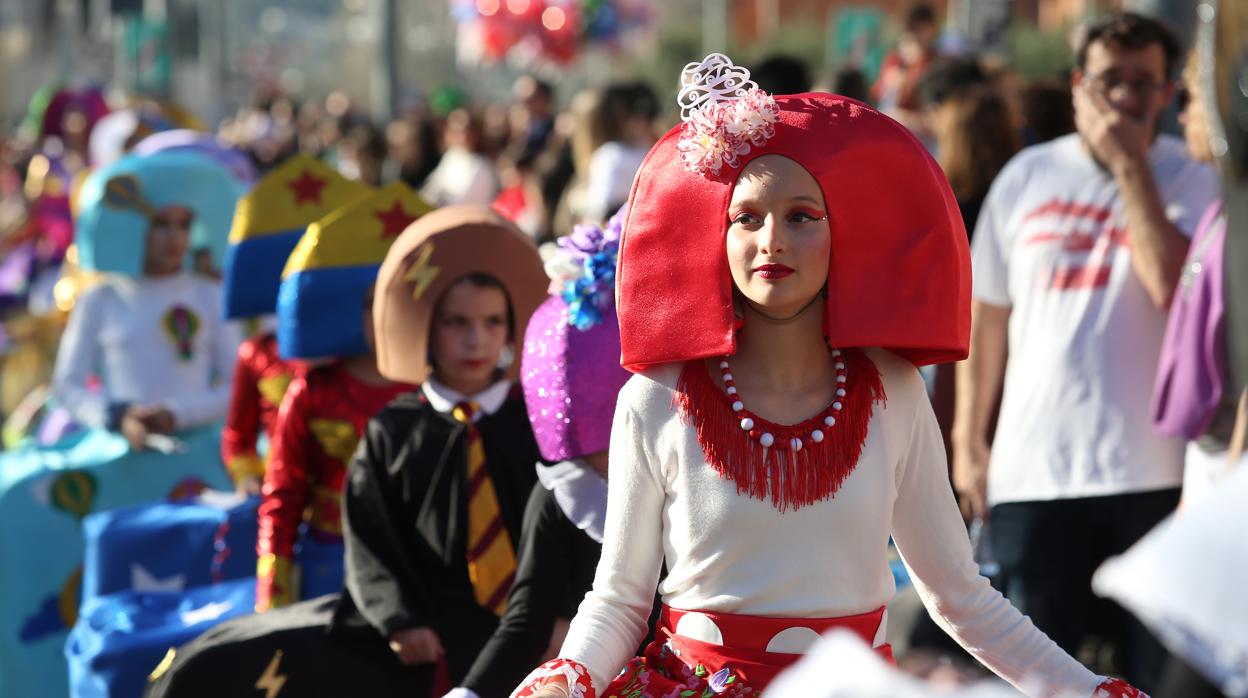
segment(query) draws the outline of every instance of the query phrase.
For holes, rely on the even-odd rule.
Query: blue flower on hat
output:
[[[575,226],[572,233],[559,241],[559,251],[547,266],[548,271],[561,286],[560,295],[568,307],[570,324],[582,331],[588,330],[600,322],[614,308],[615,277],[624,211],[623,207],[604,227],[583,224]]]

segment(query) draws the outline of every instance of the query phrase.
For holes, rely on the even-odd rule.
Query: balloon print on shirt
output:
[[[162,327],[166,334],[174,343],[179,358],[186,363],[194,358],[194,341],[201,327],[200,319],[192,309],[182,305],[176,305],[169,309],[165,314],[162,321]]]
[[[91,512],[98,488],[95,477],[86,471],[75,470],[61,474],[52,481],[50,492],[50,502],[53,507],[69,514],[79,521]]]

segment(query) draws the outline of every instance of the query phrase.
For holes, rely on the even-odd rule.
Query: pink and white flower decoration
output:
[[[774,98],[761,90],[750,78],[749,70],[733,64],[724,54],[712,53],[700,62],[687,64],[681,74],[681,88],[678,99],[682,112],[683,124],[677,146],[683,162],[689,170],[703,174],[718,174],[724,166],[735,167],[740,157],[749,153],[752,147],[760,147],[774,135],[774,126],[779,117],[779,109]]]

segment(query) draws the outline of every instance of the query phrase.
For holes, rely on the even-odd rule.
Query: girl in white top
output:
[[[121,431],[135,449],[152,443],[151,436],[211,423],[224,417],[228,405],[233,362],[240,339],[236,326],[224,320],[220,282],[186,270],[192,248],[209,251],[219,264],[236,201],[244,190],[224,167],[206,157],[186,153],[164,152],[124,158],[93,174],[84,185],[75,236],[85,269],[106,273],[105,280],[78,299],[58,351],[53,387],[56,399],[82,424]],[[91,376],[99,376],[102,389],[90,387]]]
[[[607,517],[601,565],[557,659],[536,670],[512,696],[756,695],[825,630],[847,628],[888,660],[884,607],[895,591],[885,555],[892,535],[931,614],[984,665],[1034,696],[1137,696],[1127,684],[1096,676],[1058,648],[980,577],[949,484],[941,437],[915,366],[965,357],[969,328],[969,253],[957,206],[936,164],[905,128],[862,104],[830,95],[767,96],[748,82],[748,73],[715,54],[685,69],[681,99],[685,121],[652,149],[633,187],[616,282],[624,366],[636,374],[621,392],[611,439]],[[665,605],[654,643],[636,659],[656,585]],[[664,560],[669,574],[657,583]]]

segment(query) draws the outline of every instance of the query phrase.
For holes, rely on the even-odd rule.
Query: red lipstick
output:
[[[754,273],[765,279],[774,280],[782,279],[794,273],[794,269],[781,264],[765,264],[754,269]]]

